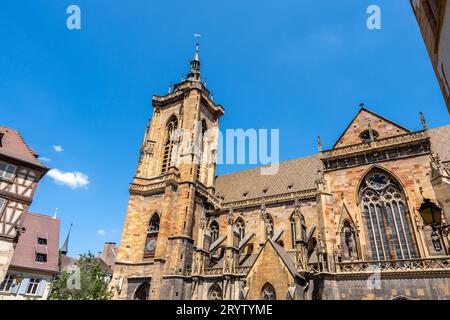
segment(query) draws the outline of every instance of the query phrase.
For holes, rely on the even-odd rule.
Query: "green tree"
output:
[[[111,299],[113,295],[113,291],[108,288],[108,284],[105,280],[105,274],[101,269],[100,262],[94,255],[89,252],[86,254],[82,254],[76,264],[79,269],[79,272],[72,271],[59,273],[53,282],[52,289],[49,299],[56,300],[106,300]]]

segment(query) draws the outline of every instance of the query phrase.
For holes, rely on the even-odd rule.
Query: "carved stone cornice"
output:
[[[402,158],[415,155],[428,154],[430,151],[430,141],[426,130],[422,130],[382,139],[374,140],[368,143],[362,143],[344,147],[328,150],[321,152],[321,159],[324,165],[324,170],[328,171],[362,165],[372,163]]]
[[[201,184],[197,184],[196,187],[196,191],[202,196],[208,200],[209,202],[213,204],[216,209],[217,207],[217,209],[221,207],[220,201],[204,187],[205,186]]]
[[[174,185],[178,185],[180,175],[178,169],[171,167],[168,173],[158,177],[150,179],[136,178],[134,183],[131,183],[129,189],[130,194],[135,195],[143,195],[141,196],[151,195],[164,192],[165,187],[170,184]]]
[[[273,195],[264,197],[265,205],[270,204],[290,201],[294,201],[296,197],[299,199],[308,199],[316,197],[316,189],[308,189],[310,190],[305,190],[294,192]],[[251,199],[248,199],[226,203],[222,203],[222,210],[229,209],[231,206],[235,209],[239,208],[260,206],[261,204],[262,198],[255,198]]]
[[[354,145],[337,148],[323,151],[322,153],[322,159],[332,159],[338,157],[356,154],[359,153],[363,153],[370,150],[376,150],[376,149],[389,147],[407,143],[416,142],[429,139],[426,130],[421,131],[413,132],[391,137],[371,141],[370,143],[362,143]]]

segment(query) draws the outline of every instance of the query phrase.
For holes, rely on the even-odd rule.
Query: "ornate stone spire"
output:
[[[190,65],[190,70],[187,76],[187,80],[194,81],[200,81],[201,76],[200,71],[199,49],[199,44],[197,41],[196,46],[196,48],[193,59],[191,60]]]
[[[320,135],[318,135],[317,140],[318,148],[318,152],[321,152],[322,150],[322,145]]]

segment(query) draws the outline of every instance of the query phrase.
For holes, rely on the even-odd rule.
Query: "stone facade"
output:
[[[450,2],[447,0],[410,0],[429,55],[446,103],[450,113]]]
[[[277,175],[261,176],[259,168],[215,177],[215,163],[180,161],[183,157],[193,159],[198,156],[194,151],[173,153],[173,159],[167,152],[183,143],[184,139],[196,140],[205,131],[197,128],[217,129],[220,116],[224,113],[223,107],[214,103],[207,89],[200,81],[199,61],[197,51],[187,79],[171,88],[166,96],[153,98],[153,117],[146,130],[135,178],[130,187],[130,198],[111,285],[117,287],[116,299],[375,299],[407,298],[412,299],[449,298],[450,258],[447,253],[448,238],[431,242],[432,230],[424,225],[417,211],[424,198],[429,198],[443,209],[444,220],[448,221],[450,199],[449,148],[450,126],[428,129],[422,116],[423,130],[413,132],[363,107],[356,115],[331,150],[319,150],[319,154],[280,163]],[[209,153],[214,154],[217,146],[217,134],[201,138],[200,158]],[[183,128],[188,135],[171,139],[172,127]]]

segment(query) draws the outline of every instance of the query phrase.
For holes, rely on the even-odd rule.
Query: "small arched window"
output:
[[[245,224],[243,219],[239,217],[236,221],[235,223],[235,227],[239,235],[239,241],[241,241],[245,236]]]
[[[368,143],[372,141],[372,140],[376,140],[379,136],[377,132],[374,130],[365,130],[360,134],[360,138],[363,143]]]
[[[272,238],[274,234],[274,221],[271,215],[270,214],[266,214],[265,224],[266,228],[266,237],[268,238]]]
[[[274,288],[270,283],[266,283],[263,287],[261,291],[261,299],[264,300],[276,300],[276,292]]]
[[[148,258],[150,257],[154,257],[159,230],[160,224],[160,218],[158,213],[154,213],[151,219],[150,220],[147,230],[147,234],[145,246],[144,251],[144,257]]]
[[[175,131],[177,130],[178,126],[178,120],[174,114],[169,120],[166,127],[165,140],[164,147],[164,151],[162,163],[162,174],[166,173],[168,171],[169,167],[173,165],[173,161],[172,154],[174,150],[175,138]]]
[[[211,300],[222,300],[223,298],[222,290],[218,284],[216,283],[214,284],[213,284],[209,290],[208,295],[208,299]]]
[[[212,221],[209,228],[211,235],[211,244],[215,242],[219,237],[219,226],[217,222],[218,221]]]

